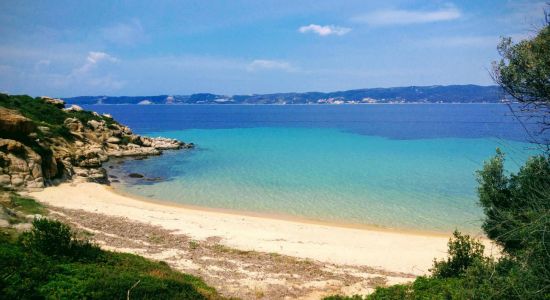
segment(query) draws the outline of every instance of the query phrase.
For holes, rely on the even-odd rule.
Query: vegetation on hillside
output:
[[[107,118],[93,113],[89,111],[81,110],[62,110],[58,107],[54,105],[46,103],[46,101],[40,97],[34,98],[27,95],[9,95],[0,93],[0,107],[3,107],[17,111],[24,116],[31,120],[38,126],[42,126],[50,128],[51,136],[60,136],[70,140],[72,137],[68,129],[63,125],[65,120],[68,118],[75,118],[79,120],[84,124],[91,120],[104,121],[108,124],[116,122],[111,118]],[[44,134],[44,130],[38,132]]]
[[[108,252],[85,240],[77,238],[68,226],[59,222],[43,218],[34,220],[32,230],[17,236],[0,231],[0,294],[7,299],[126,299],[130,290],[130,299],[221,299],[214,289],[208,286],[199,278],[174,271],[166,264],[161,262],[153,262],[135,255]]]

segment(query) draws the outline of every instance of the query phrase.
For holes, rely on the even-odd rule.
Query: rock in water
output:
[[[143,178],[144,176],[144,175],[137,173],[130,173],[128,176],[132,178]]]

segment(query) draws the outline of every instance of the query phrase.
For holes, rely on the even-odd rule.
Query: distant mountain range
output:
[[[497,103],[503,101],[504,95],[499,86],[459,85],[450,85],[448,86],[420,86],[360,89],[325,93],[321,92],[263,94],[243,95],[235,95],[231,96],[206,93],[187,95],[130,96],[83,96],[68,98],[62,98],[69,104],[140,104],[144,105],[151,104],[347,104],[370,103]]]

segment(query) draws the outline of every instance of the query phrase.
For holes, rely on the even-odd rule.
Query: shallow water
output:
[[[535,151],[526,143],[523,130],[507,113],[507,107],[498,105],[364,105],[343,107],[311,106],[89,106],[94,110],[108,112],[140,133],[166,136],[194,142],[199,146],[193,151],[168,151],[162,156],[116,164],[115,174],[121,175],[126,183],[117,186],[124,191],[143,196],[186,204],[257,212],[282,214],[324,221],[375,225],[394,228],[446,231],[456,228],[471,232],[478,232],[482,213],[477,204],[475,173],[499,146],[509,156],[507,167],[513,171]],[[161,181],[124,178],[129,172],[138,172]]]

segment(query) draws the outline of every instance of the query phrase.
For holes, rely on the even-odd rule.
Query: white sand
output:
[[[411,233],[383,230],[341,227],[313,223],[245,215],[202,209],[197,209],[176,205],[145,201],[115,192],[110,187],[92,183],[83,183],[73,184],[68,183],[53,187],[49,187],[41,191],[29,193],[41,202],[54,206],[72,209],[78,209],[113,216],[126,217],[133,220],[160,226],[166,229],[175,230],[199,241],[214,236],[222,238],[221,243],[228,246],[243,250],[253,250],[278,253],[303,258],[307,258],[339,264],[362,265],[379,268],[389,271],[410,273],[419,275],[427,273],[432,264],[434,257],[445,257],[448,239],[445,235]]]

